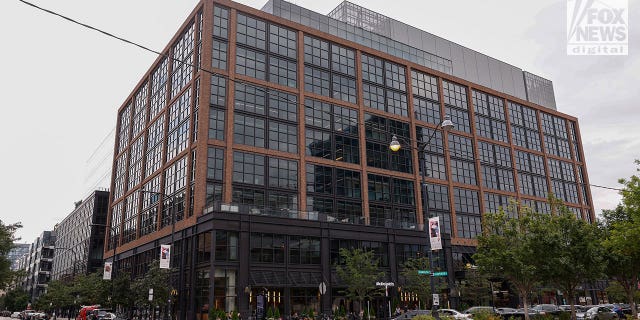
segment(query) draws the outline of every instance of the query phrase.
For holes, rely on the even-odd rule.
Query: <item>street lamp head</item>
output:
[[[393,135],[392,138],[391,143],[390,141],[389,147],[391,151],[396,152],[400,150],[401,149],[401,145],[396,136],[397,135]]]
[[[447,115],[441,124],[441,126],[444,131],[448,131],[452,129],[454,127],[454,123],[451,121],[449,116]]]

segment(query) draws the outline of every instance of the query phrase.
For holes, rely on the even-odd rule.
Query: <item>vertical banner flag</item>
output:
[[[429,234],[431,249],[432,251],[437,250],[441,250],[442,246],[440,230],[439,217],[431,217],[433,218],[429,218],[429,225],[428,223],[429,228],[428,230]]]
[[[170,269],[170,265],[171,245],[161,245],[160,256],[160,268],[163,269]]]
[[[105,262],[104,265],[103,280],[111,280],[112,270],[112,262]]]

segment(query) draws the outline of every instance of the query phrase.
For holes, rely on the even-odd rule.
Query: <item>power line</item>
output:
[[[86,161],[88,163],[92,159],[107,140],[115,131],[116,127],[114,126],[109,133],[108,132],[100,143],[95,149],[90,156]]]
[[[590,184],[590,186],[599,188],[612,190],[619,191],[624,191],[623,189],[610,187],[597,185],[593,184]]]

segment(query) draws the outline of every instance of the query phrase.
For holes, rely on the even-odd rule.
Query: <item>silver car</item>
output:
[[[583,313],[577,313],[577,318],[583,320],[605,320],[618,319],[618,314],[609,308],[602,306],[595,306]]]

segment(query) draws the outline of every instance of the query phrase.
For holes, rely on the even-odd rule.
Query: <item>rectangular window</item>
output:
[[[338,72],[354,77],[356,76],[355,71],[355,54],[354,50],[334,44],[331,44],[331,49],[332,71]]]
[[[332,74],[332,97],[338,99],[352,103],[356,104],[356,82],[355,78],[346,77],[338,74]]]
[[[438,81],[437,77],[424,73],[412,70],[411,74],[412,78],[412,92],[414,96],[417,96],[435,101],[439,101],[438,86]]]
[[[363,86],[363,93],[365,106],[404,116],[408,116],[408,111],[406,89],[406,70],[403,66],[371,56],[362,54],[362,62]]]
[[[168,66],[167,59],[163,59],[158,65],[151,75],[151,96],[150,115],[150,119],[153,119],[158,113],[166,107],[166,94],[167,86],[168,70]]]
[[[462,132],[471,133],[470,120],[468,111],[448,106],[445,106],[445,114],[449,115],[451,120],[455,124],[454,129]]]
[[[232,181],[235,183],[240,183],[265,186],[265,156],[235,151],[233,155],[234,159],[233,170],[233,176]]]
[[[481,222],[481,218],[478,216],[473,216],[461,214],[456,214],[457,230],[457,236],[461,238],[467,238],[471,239],[475,238],[482,233]]]
[[[353,163],[359,163],[359,146],[357,132],[358,134],[358,112],[352,109],[322,102],[306,98],[305,103],[306,143],[306,153],[313,156]]]
[[[237,30],[236,41],[240,44],[246,45],[255,48],[263,50],[267,49],[266,48],[266,24],[264,21],[239,13],[237,16]]]
[[[193,22],[190,25],[172,47],[172,66],[173,64],[171,79],[172,80],[171,85],[172,90],[171,93],[171,97],[177,96],[182,89],[186,86],[193,76],[193,69],[192,65],[193,61],[194,45],[195,45],[194,38],[194,30],[195,26]]]
[[[421,121],[427,122],[435,125],[439,124],[441,120],[441,116],[440,107],[439,103],[433,101],[421,99],[414,96],[413,103],[414,110],[416,114],[417,119]]]
[[[443,80],[443,90],[444,100],[445,104],[465,110],[468,110],[467,87],[451,82]]]
[[[270,24],[269,27],[269,52],[273,53],[293,59],[297,59],[297,35],[296,31],[281,26]]]
[[[221,181],[224,179],[224,150],[219,148],[210,147],[208,148],[207,169],[207,179],[211,179]]]
[[[236,73],[244,75],[263,80],[266,80],[266,55],[258,51],[253,50],[241,47],[237,47],[236,52]]]
[[[329,67],[329,43],[325,41],[315,38],[307,36],[304,36],[304,60],[305,64],[309,64],[328,69]]]
[[[269,139],[268,144],[270,149],[279,150],[284,152],[297,153],[297,143],[298,145],[297,136],[297,126],[279,122],[275,121],[269,121]]]
[[[227,68],[227,61],[228,45],[226,41],[222,41],[214,39],[212,43],[212,67],[214,68],[226,70]]]
[[[269,187],[281,188],[288,189],[297,190],[298,184],[298,165],[297,161],[288,160],[276,158],[269,158],[269,169],[268,167],[269,175]]]
[[[272,55],[269,59],[269,81],[275,83],[286,86],[293,87],[297,87],[297,66],[296,62],[291,60],[278,58]]]
[[[309,66],[305,66],[305,91],[311,92],[319,95],[328,96],[330,91],[329,89],[330,85],[329,76],[329,72],[321,70],[321,69]]]

